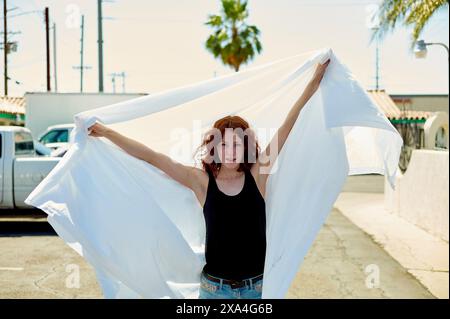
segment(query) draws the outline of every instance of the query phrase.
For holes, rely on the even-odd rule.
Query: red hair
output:
[[[238,171],[250,170],[250,169],[254,163],[249,162],[249,159],[258,159],[259,151],[259,146],[254,131],[249,126],[248,122],[239,116],[227,116],[218,120],[214,123],[213,128],[206,133],[201,144],[197,149],[197,151],[202,148],[206,147],[206,153],[201,160],[203,170],[212,172],[214,176],[217,176],[221,166],[221,162],[216,162],[217,155],[215,152],[216,145],[221,141],[220,139],[215,140],[215,136],[220,130],[221,138],[223,141],[226,128],[232,128],[235,133],[240,136],[244,143],[244,161],[239,164]]]

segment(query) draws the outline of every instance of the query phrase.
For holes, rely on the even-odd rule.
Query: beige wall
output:
[[[393,191],[385,178],[385,208],[389,211],[422,228],[431,234],[448,242],[449,238],[449,151],[423,150],[414,150],[407,171],[403,174],[398,171],[395,190]]]
[[[444,112],[434,112],[432,116],[427,119],[424,125],[425,140],[424,141],[424,148],[427,149],[444,148],[449,149],[449,132],[448,113]],[[438,135],[441,140],[440,143],[438,143],[442,145],[436,145],[436,139]],[[442,135],[438,134],[439,131],[442,131],[442,129],[446,132]]]
[[[401,109],[404,104],[408,110],[425,111],[438,111],[449,112],[449,104],[448,95],[402,95],[390,94],[390,96],[394,101],[397,106]],[[404,99],[405,101],[404,103],[400,102],[399,99]]]

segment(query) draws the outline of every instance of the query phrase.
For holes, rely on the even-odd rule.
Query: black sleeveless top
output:
[[[227,195],[220,190],[212,173],[208,171],[209,181],[206,199],[203,209],[206,226],[206,237],[205,252],[206,264],[203,269],[207,273],[213,276],[228,279],[241,280],[245,278],[256,276],[264,272],[264,266],[266,247],[266,224],[265,201],[259,190],[251,172],[246,170],[244,187],[238,195]]]

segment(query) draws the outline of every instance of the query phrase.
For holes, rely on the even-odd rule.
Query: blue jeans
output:
[[[256,281],[251,282],[247,280],[245,285],[241,287],[233,288],[228,284],[226,284],[221,281],[221,283],[210,280],[204,276],[203,271],[201,274],[200,284],[199,299],[261,299],[262,294],[263,278]],[[223,278],[216,277],[214,278],[222,279]]]

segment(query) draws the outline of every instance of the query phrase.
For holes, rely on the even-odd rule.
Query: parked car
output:
[[[61,159],[61,157],[44,156],[40,156],[36,154],[35,144],[30,130],[26,128],[18,126],[0,126],[0,209],[27,208],[35,208],[24,203],[24,201],[35,187],[40,183],[57,164]]]
[[[36,154],[42,156],[52,156],[52,149],[48,147],[36,140],[34,140],[34,145]]]
[[[67,124],[61,124],[49,126],[43,133],[39,135],[38,140],[39,142],[52,149],[55,150],[62,146],[64,146],[70,142],[70,134],[72,130],[76,125],[72,123]]]

